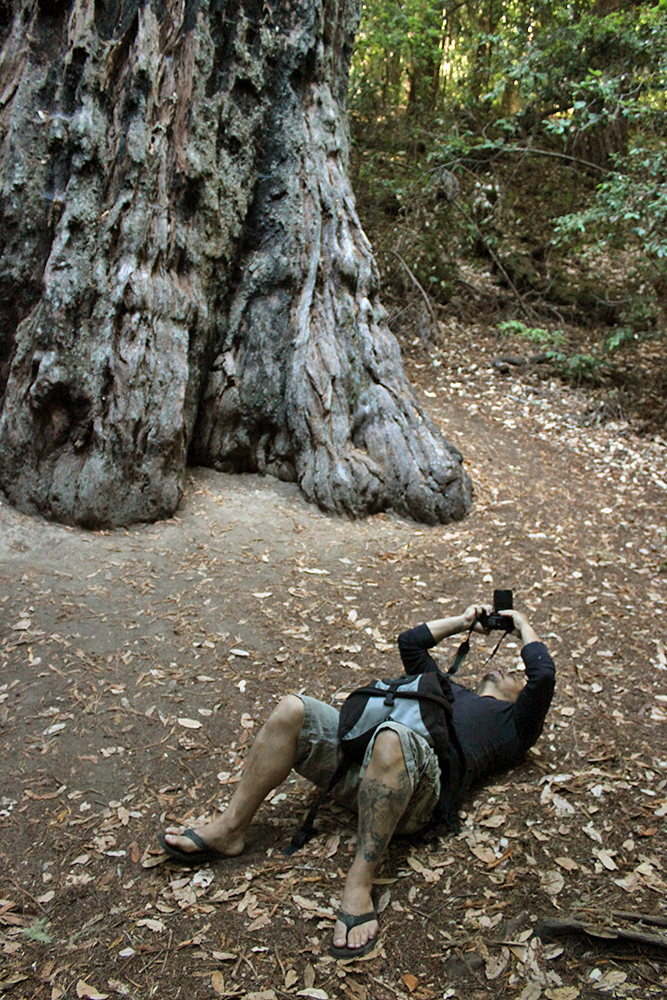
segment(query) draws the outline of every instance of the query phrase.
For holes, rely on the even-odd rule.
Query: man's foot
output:
[[[334,930],[330,952],[338,958],[359,956],[366,953],[373,946],[379,930],[379,925],[370,890],[365,884],[357,884],[352,871],[348,876],[341,901],[340,908]]]
[[[338,912],[333,938],[330,947],[330,953],[337,959],[352,959],[361,957],[373,949],[377,942],[379,928],[376,911],[374,909],[366,913],[358,915],[351,915],[342,910]]]
[[[167,842],[165,834],[161,833],[157,836],[159,846],[174,860],[181,864],[192,866],[212,861],[217,861],[228,857],[212,847],[192,829],[187,829],[177,838],[182,842],[187,840],[193,849],[184,850]]]
[[[163,850],[173,858],[185,864],[195,864],[208,860],[215,860],[239,855],[243,850],[245,845],[244,836],[232,834],[222,829],[220,821],[215,821],[196,828],[182,829],[170,826],[164,834],[158,834],[158,841]]]
[[[333,935],[331,948],[348,948],[359,956],[360,950],[377,937],[379,926],[372,896],[372,881],[365,877],[365,873],[358,874],[359,863],[356,858],[346,878],[340,903],[340,908]],[[354,922],[344,919],[345,916],[351,918]],[[370,950],[371,944],[366,950]]]

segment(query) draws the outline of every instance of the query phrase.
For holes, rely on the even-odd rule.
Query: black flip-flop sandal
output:
[[[378,942],[378,933],[364,945],[358,948],[352,948],[347,945],[343,946],[337,946],[331,943],[329,949],[331,955],[336,958],[341,960],[358,958],[364,956],[374,948]],[[354,927],[378,918],[377,912],[373,910],[365,914],[359,915],[352,915],[340,910],[337,915],[337,919],[341,921],[347,928],[347,932]]]
[[[167,842],[164,833],[158,834],[157,840],[162,850],[178,863],[188,866],[194,866],[211,861],[226,859],[228,856],[212,847],[192,829],[188,828],[178,835],[189,838],[197,846],[198,850],[190,852],[185,851]]]

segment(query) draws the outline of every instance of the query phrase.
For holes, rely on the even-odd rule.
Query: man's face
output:
[[[516,675],[505,675],[499,670],[494,670],[484,676],[477,689],[477,694],[483,697],[490,697],[514,703],[517,699],[525,683],[525,679]]]

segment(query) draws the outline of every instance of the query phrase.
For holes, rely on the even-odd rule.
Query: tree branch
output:
[[[403,257],[397,251],[392,249],[390,252],[397,257],[406,270],[410,278],[422,295],[427,309],[436,330],[438,326],[438,321],[428,295],[416,277]]]
[[[486,240],[479,226],[476,222],[463,208],[456,198],[452,203],[468,222],[476,229],[488,252],[508,283],[515,295],[520,308],[526,317],[532,320],[535,318],[535,314],[525,302],[524,298],[519,292],[500,260]]]

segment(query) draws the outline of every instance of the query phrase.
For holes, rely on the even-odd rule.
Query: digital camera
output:
[[[508,632],[514,628],[513,618],[508,616],[501,615],[497,612],[513,609],[513,595],[511,590],[494,590],[493,606],[494,610],[490,615],[483,611],[479,616],[479,621],[484,628],[490,631],[498,630]]]

